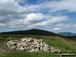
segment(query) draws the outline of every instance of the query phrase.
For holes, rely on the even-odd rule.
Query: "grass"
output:
[[[49,45],[61,50],[63,52],[76,52],[76,42],[72,40],[64,38],[57,36],[25,36],[28,37],[33,37],[39,39],[43,39],[43,41],[47,43]],[[9,51],[11,52],[4,53],[0,53],[0,57],[58,57],[60,56],[54,53],[38,52],[36,54],[35,52],[31,53],[31,52],[17,51]],[[10,37],[8,38],[4,38],[0,39],[0,45],[4,44],[5,43],[9,40],[16,40],[17,39],[18,40],[22,38],[18,38],[12,37],[14,38]]]
[[[52,37],[48,36],[50,37],[43,37],[45,42],[49,44],[50,46],[54,46],[56,48],[60,49],[64,52],[76,52],[76,43],[75,45],[76,42],[63,38],[55,36],[50,36]]]
[[[1,52],[0,57],[59,57],[59,55],[54,53],[50,53],[42,52],[35,52],[37,53],[33,52],[32,53],[30,52],[18,51],[13,51],[6,53],[2,53]]]

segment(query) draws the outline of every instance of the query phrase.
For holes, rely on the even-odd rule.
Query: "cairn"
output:
[[[36,52],[40,51],[49,52],[60,52],[60,50],[58,49],[53,48],[55,47],[50,46],[44,42],[43,41],[42,39],[29,38],[23,38],[20,40],[12,40],[8,41],[7,46],[12,50],[21,50],[29,52]]]

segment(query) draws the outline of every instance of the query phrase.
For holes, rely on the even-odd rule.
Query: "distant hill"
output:
[[[72,36],[76,36],[76,34],[75,33],[67,32],[60,32],[59,34],[63,35]]]
[[[43,30],[37,29],[29,29],[31,30],[27,30],[17,31],[5,32],[0,33],[1,34],[14,34],[17,35],[15,34],[24,35],[37,35],[50,36],[57,36],[58,34],[51,32]]]
[[[29,30],[24,30],[16,31],[4,32],[0,33],[0,38],[7,38],[11,36],[11,37],[18,38],[24,37],[29,35],[30,37],[30,35],[33,36],[31,35],[38,36],[56,36],[69,39],[71,40],[75,40],[76,42],[76,36],[63,35],[62,33],[58,33],[60,34],[52,32],[44,30],[36,29],[31,29]]]

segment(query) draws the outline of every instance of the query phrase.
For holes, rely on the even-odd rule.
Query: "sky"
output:
[[[0,32],[14,31],[21,30],[36,29],[40,29],[50,31],[55,32],[59,33],[57,32],[71,32],[76,33],[76,0],[0,0]]]

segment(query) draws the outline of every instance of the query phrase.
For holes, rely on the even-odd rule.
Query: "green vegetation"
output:
[[[39,35],[30,35],[20,34],[22,35],[18,34],[0,34],[0,46],[3,46],[4,48],[9,50],[6,45],[3,44],[8,42],[6,41],[12,40],[16,40],[17,39],[18,40],[24,37],[28,37],[27,38],[29,37],[33,37],[39,39],[43,39],[43,41],[47,43],[47,44],[56,48],[57,49],[59,49],[63,52],[76,52],[76,37],[68,36],[63,36],[55,34],[52,35],[54,36],[48,35],[50,36],[45,36],[45,33],[43,37],[43,34],[42,36],[38,34]],[[0,53],[0,57],[59,57],[59,55],[55,53],[51,53],[41,52],[43,51],[35,53],[34,51],[33,53],[22,51],[10,51],[8,52],[2,52]],[[50,34],[52,34],[51,31]],[[36,33],[38,33],[37,31]],[[34,32],[35,32],[35,31],[34,30]]]
[[[4,53],[0,53],[0,57],[58,57],[60,56],[54,53],[50,53],[40,52],[35,52],[37,53],[33,52],[32,53],[30,52],[18,51],[10,51],[12,52]]]
[[[73,41],[68,39],[63,38],[56,36],[28,36],[30,37],[34,37],[39,39],[43,39],[43,41],[44,41],[49,44],[49,45],[61,50],[61,51],[66,52],[76,52],[76,42]],[[32,53],[21,51],[11,51],[7,53],[0,53],[0,57],[4,57],[2,56],[6,57],[22,57],[20,56],[25,57],[25,56],[28,57],[47,57],[45,56],[52,57],[58,57],[56,56],[60,57],[56,54],[54,53],[48,53],[42,52]],[[7,42],[9,40],[10,40],[14,39],[12,40],[19,39],[21,38],[13,38],[9,37],[11,38],[7,38],[3,41],[3,38],[1,42],[0,41],[1,45],[3,43],[3,44]],[[27,37],[27,36],[26,35],[26,37]],[[4,55],[2,55],[2,54],[3,54]]]

